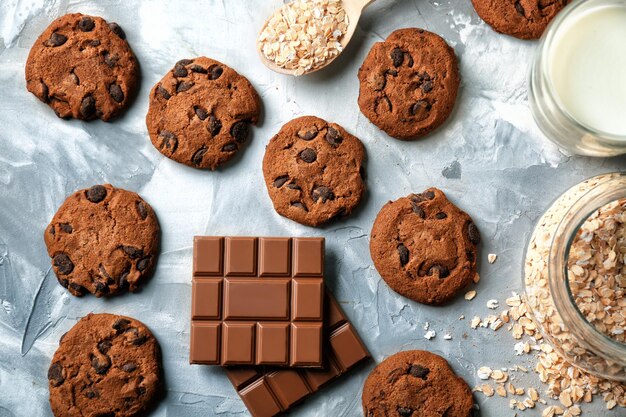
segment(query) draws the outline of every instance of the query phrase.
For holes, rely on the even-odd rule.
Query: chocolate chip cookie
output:
[[[249,135],[250,125],[257,123],[260,111],[260,100],[255,90],[248,80],[234,70],[218,61],[204,57],[185,59],[178,61],[172,70],[159,82],[154,86],[150,94],[150,103],[146,121],[152,144],[164,155],[180,163],[193,167],[213,170],[233,157],[239,149],[243,147]]]
[[[415,301],[426,304],[441,304],[448,300],[472,282],[476,274],[477,254],[477,246],[480,242],[480,234],[471,217],[450,202],[442,191],[435,188],[431,188],[420,194],[413,194],[388,203],[378,213],[371,233],[370,252],[376,269],[391,288],[400,294]]]
[[[281,215],[304,225],[317,226],[334,218],[347,215],[358,205],[365,191],[365,184],[363,178],[364,147],[360,140],[346,132],[341,126],[313,116],[305,116],[290,121],[272,138],[267,146],[263,162],[263,171],[268,192],[276,211]]]
[[[472,0],[473,5],[479,16],[497,32],[513,36],[522,39],[536,39],[540,37],[549,23],[571,0]]]
[[[158,221],[153,209],[138,194],[105,184],[78,191],[66,199],[55,215],[44,233],[44,239],[59,283],[77,297],[89,292],[98,297],[112,295],[125,290],[136,291],[141,283],[151,276],[156,264],[159,246],[160,232]]]
[[[403,140],[412,140],[425,135],[443,124],[451,113],[455,103],[460,81],[455,52],[440,36],[422,29],[408,28],[394,31],[384,42],[379,42],[373,45],[358,73],[360,88],[358,102],[361,112],[374,124],[392,137]]]
[[[158,342],[147,327],[142,323],[129,317],[107,314],[89,314],[72,327],[61,339],[48,370],[48,376],[51,408],[55,417],[81,417],[86,416],[129,417],[138,415],[149,407],[159,392],[161,372],[160,355]]]
[[[116,116],[127,107],[135,92],[139,77],[138,64],[121,27],[115,23],[107,23],[103,18],[76,13],[65,15],[55,20],[39,37],[31,49],[26,65],[26,75],[27,89],[54,110],[59,117],[89,120],[97,118],[107,121]]]
[[[474,404],[471,391],[466,382],[455,374],[446,360],[435,354],[425,351],[414,350],[400,352],[388,358],[373,369],[365,382],[362,397],[364,417],[472,417],[474,409]]]

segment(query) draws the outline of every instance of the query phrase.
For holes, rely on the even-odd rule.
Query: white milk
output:
[[[622,6],[602,6],[569,16],[555,35],[552,46],[548,52],[549,74],[558,96],[563,105],[576,120],[587,126],[600,131],[616,135],[626,135],[626,5]]]

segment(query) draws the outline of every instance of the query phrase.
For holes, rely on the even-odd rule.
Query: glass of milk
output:
[[[529,92],[529,100],[534,118],[545,135],[566,151],[576,154],[595,156],[612,156],[626,153],[626,0],[575,0],[554,19],[542,37],[531,70]]]

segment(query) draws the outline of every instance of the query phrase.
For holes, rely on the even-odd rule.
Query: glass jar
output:
[[[612,173],[593,177],[569,189],[556,200],[538,221],[526,249],[523,275],[525,291],[525,300],[530,308],[533,318],[545,339],[567,361],[591,374],[608,379],[619,381],[626,381],[626,344],[617,341],[596,329],[581,313],[572,295],[568,279],[568,265],[569,249],[578,231],[587,218],[598,209],[618,200],[626,198],[626,174]]]
[[[551,64],[556,61],[552,54],[562,57],[555,52],[562,42],[575,26],[581,17],[588,13],[609,7],[615,7],[623,11],[626,6],[626,0],[575,0],[558,14],[553,20],[544,33],[537,48],[531,68],[528,91],[528,98],[533,116],[541,131],[561,148],[571,153],[592,156],[613,156],[626,153],[626,135],[613,133],[595,128],[576,119],[566,107],[559,96],[551,75]],[[590,79],[590,83],[596,83],[595,79]],[[611,66],[610,62],[605,65]],[[621,91],[616,88],[615,92]],[[601,66],[602,62],[596,65]]]

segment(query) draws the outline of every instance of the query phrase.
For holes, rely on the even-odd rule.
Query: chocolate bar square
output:
[[[333,296],[327,290],[325,301],[326,316],[328,319],[325,324],[328,347],[327,353],[328,359],[324,369],[291,369],[268,366],[263,367],[245,366],[225,367],[226,372],[229,379],[253,417],[272,417],[287,411],[331,382],[358,365],[370,356],[351,323],[346,318]]]
[[[322,349],[324,285],[324,238],[195,237],[193,265],[190,360],[191,364],[226,365],[266,365],[321,368],[323,364]]]

